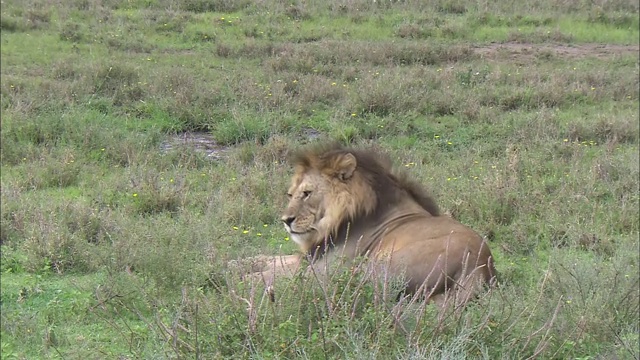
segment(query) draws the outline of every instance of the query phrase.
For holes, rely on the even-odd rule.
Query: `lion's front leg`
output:
[[[272,286],[276,279],[285,277],[290,279],[294,275],[300,266],[301,260],[301,255],[278,256],[273,256],[261,255],[234,261],[230,263],[230,267],[238,269],[242,272],[245,279],[261,279],[266,286]]]
[[[287,278],[291,278],[295,274],[299,267],[301,262],[301,255],[289,255],[287,256],[270,256],[264,257],[265,267],[257,273],[261,274],[266,285],[272,285],[276,278],[286,277]]]

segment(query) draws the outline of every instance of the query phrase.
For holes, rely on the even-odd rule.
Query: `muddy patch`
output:
[[[166,153],[172,151],[193,151],[201,153],[213,160],[219,160],[227,157],[230,150],[230,147],[219,145],[211,135],[206,133],[183,133],[170,136],[161,144],[161,152]]]
[[[320,132],[312,128],[304,128],[302,131],[302,133],[303,137],[307,140],[315,140],[319,139],[322,135]]]
[[[640,47],[636,45],[585,44],[568,45],[558,44],[534,44],[526,43],[509,42],[505,43],[498,43],[475,47],[474,48],[475,53],[486,59],[493,60],[503,60],[528,61],[542,57],[556,57],[572,59],[591,57],[600,58],[612,58],[610,57],[633,55],[638,56],[640,52]]]

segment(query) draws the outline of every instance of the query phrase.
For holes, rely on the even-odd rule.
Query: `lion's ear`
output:
[[[333,168],[335,172],[336,177],[342,181],[348,180],[352,177],[357,165],[356,159],[354,155],[350,153],[346,153],[338,156],[335,160]]]

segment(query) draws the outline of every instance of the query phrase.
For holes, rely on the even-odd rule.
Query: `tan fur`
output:
[[[454,294],[456,303],[464,303],[476,295],[480,288],[495,281],[495,270],[491,253],[487,244],[477,233],[449,217],[440,215],[433,199],[425,193],[419,185],[402,174],[392,170],[390,161],[377,153],[332,145],[327,147],[318,147],[299,154],[294,160],[295,170],[288,193],[290,201],[281,218],[291,238],[296,241],[313,266],[327,267],[339,258],[353,259],[364,256],[387,268],[391,274],[405,279],[407,293],[419,293],[436,302],[443,303],[448,294]],[[270,277],[289,273],[301,263],[295,256],[280,262],[287,265],[273,267],[267,271]]]

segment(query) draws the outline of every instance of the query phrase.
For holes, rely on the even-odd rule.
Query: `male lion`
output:
[[[447,295],[453,294],[456,304],[463,304],[476,295],[484,284],[494,284],[496,273],[491,253],[486,242],[474,231],[447,216],[440,216],[434,200],[425,193],[419,185],[402,174],[392,171],[390,161],[375,152],[344,148],[338,145],[313,148],[298,154],[294,159],[295,170],[288,193],[289,203],[282,216],[283,223],[292,240],[298,244],[315,270],[325,268],[339,258],[353,259],[363,257],[373,260],[391,274],[405,280],[407,294],[424,294],[428,300],[443,304]],[[272,258],[260,257],[263,276],[269,281],[278,274],[293,274],[303,257],[298,255]]]

